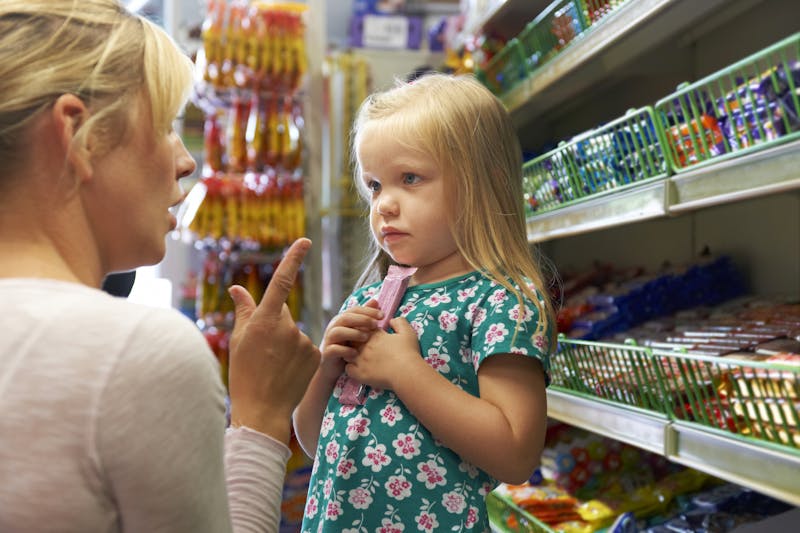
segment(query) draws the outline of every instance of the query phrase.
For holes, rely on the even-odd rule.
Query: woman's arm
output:
[[[404,318],[392,319],[391,324],[396,333],[376,332],[356,358],[349,358],[348,373],[370,385],[393,390],[415,417],[438,439],[464,459],[501,481],[519,483],[527,480],[538,465],[544,442],[546,423],[546,400],[544,374],[540,362],[529,357],[512,354],[495,354],[483,362],[478,373],[480,397],[473,396],[447,380],[420,356],[416,334]]]

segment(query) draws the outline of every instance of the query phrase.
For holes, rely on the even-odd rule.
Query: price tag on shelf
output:
[[[409,39],[409,27],[410,23],[409,19],[403,16],[383,16],[365,15],[363,22],[363,45],[367,47],[401,49],[407,48]]]

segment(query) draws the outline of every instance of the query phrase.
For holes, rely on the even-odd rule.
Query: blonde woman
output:
[[[176,311],[139,306],[99,290],[106,274],[160,261],[165,252],[165,236],[177,223],[169,209],[184,198],[177,179],[192,173],[196,165],[171,127],[190,90],[192,65],[161,29],[124,9],[116,0],[0,0],[0,349],[0,532],[184,532],[277,531],[292,412],[317,365],[320,353],[292,322],[284,301],[310,242],[301,239],[288,253],[258,308],[242,287],[232,289],[237,316],[230,363],[231,427],[226,434],[224,392],[215,358],[197,328]]]
[[[322,363],[295,414],[295,429],[305,451],[315,459],[302,531],[489,531],[484,498],[498,480],[515,483],[527,480],[537,466],[545,437],[546,411],[545,385],[554,324],[539,268],[526,241],[521,188],[521,150],[508,114],[498,100],[472,77],[431,74],[366,99],[354,127],[355,182],[369,205],[369,220],[376,252],[358,287],[328,326],[322,344]],[[388,333],[376,327],[383,315],[373,300],[391,264],[416,267]],[[363,405],[341,404],[345,375],[371,387]]]

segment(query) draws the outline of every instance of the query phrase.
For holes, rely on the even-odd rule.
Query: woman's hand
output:
[[[285,443],[289,442],[292,411],[300,401],[320,362],[320,352],[307,336],[298,329],[285,302],[311,243],[309,239],[298,239],[290,248],[276,269],[258,307],[249,293],[240,286],[231,286],[230,293],[235,305],[235,324],[230,343],[229,372],[229,385],[231,404],[231,425],[248,427],[271,436]]]

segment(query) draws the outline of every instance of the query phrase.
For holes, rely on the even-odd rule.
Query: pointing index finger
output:
[[[258,307],[258,313],[279,314],[293,286],[297,275],[304,259],[311,245],[311,241],[306,238],[299,238],[292,244],[277,267]]]

